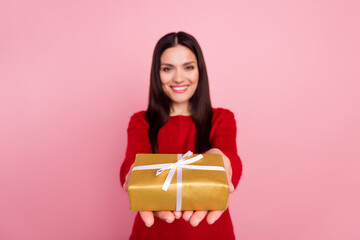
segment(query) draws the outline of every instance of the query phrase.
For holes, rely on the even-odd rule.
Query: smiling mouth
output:
[[[172,90],[177,93],[182,93],[186,91],[189,86],[190,85],[185,85],[187,86],[171,86]]]

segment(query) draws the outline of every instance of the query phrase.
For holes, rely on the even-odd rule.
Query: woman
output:
[[[128,144],[125,159],[121,167],[120,175],[121,183],[126,191],[131,172],[131,168],[137,153],[163,153],[182,154],[190,150],[197,153],[222,154],[231,193],[237,185],[242,171],[242,164],[237,153],[236,140],[236,124],[233,113],[228,110],[220,108],[215,109],[211,106],[207,73],[204,58],[200,46],[194,37],[184,32],[167,34],[159,40],[154,50],[151,71],[149,102],[147,110],[136,113],[131,117],[128,129]],[[160,211],[156,212],[142,211],[137,214],[130,239],[234,239],[233,228],[228,208],[226,211],[186,211],[182,212]]]

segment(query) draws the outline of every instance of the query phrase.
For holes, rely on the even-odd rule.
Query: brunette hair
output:
[[[149,102],[146,114],[146,119],[149,124],[149,137],[151,144],[153,153],[157,153],[158,149],[157,136],[160,129],[168,120],[170,112],[171,100],[163,90],[159,72],[160,70],[160,59],[163,52],[168,48],[180,45],[187,47],[193,52],[197,59],[197,62],[199,74],[199,79],[197,88],[194,94],[189,101],[191,108],[191,114],[196,126],[195,153],[201,153],[211,148],[210,139],[210,134],[212,118],[212,108],[210,98],[208,78],[205,62],[201,49],[196,39],[191,35],[181,31],[176,33],[174,32],[164,35],[156,44],[153,54],[150,79]]]

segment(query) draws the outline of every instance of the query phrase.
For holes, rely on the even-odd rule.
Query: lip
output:
[[[172,90],[176,93],[182,93],[186,92],[186,91],[189,87],[191,85],[178,85],[176,86],[170,86]]]

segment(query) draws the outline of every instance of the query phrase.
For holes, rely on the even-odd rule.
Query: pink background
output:
[[[130,212],[126,193],[122,191],[118,178],[119,169],[125,154],[128,120],[134,112],[145,109],[147,104],[150,68],[152,52],[157,40],[166,33],[183,30],[194,35],[202,47],[208,68],[213,106],[230,108],[235,113],[238,129],[238,149],[244,165],[244,173],[237,191],[231,195],[230,207],[237,238],[250,240],[265,239],[359,239],[360,165],[360,126],[359,66],[360,60],[359,1],[330,0],[262,1],[187,1],[47,1],[22,1],[12,0],[0,4],[0,203],[0,239],[9,240],[82,239],[95,240],[126,239],[130,234],[134,213]]]

